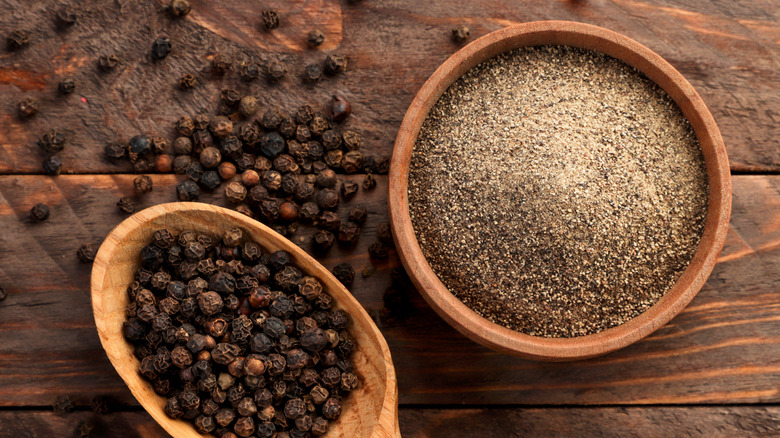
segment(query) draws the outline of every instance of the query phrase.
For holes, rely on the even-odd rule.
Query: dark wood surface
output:
[[[105,142],[152,131],[172,137],[172,122],[182,114],[214,109],[220,88],[232,86],[290,110],[304,102],[324,107],[332,91],[346,92],[355,112],[346,125],[362,133],[367,153],[388,156],[407,105],[430,73],[458,47],[448,39],[450,28],[467,22],[474,38],[511,23],[545,19],[567,19],[605,26],[640,41],[670,61],[700,92],[722,130],[734,173],[734,206],[728,242],[708,283],[684,312],[650,337],[613,355],[581,362],[549,364],[521,360],[495,353],[462,337],[434,314],[414,290],[402,290],[399,306],[385,307],[383,296],[398,261],[394,254],[365,279],[359,274],[352,291],[378,323],[390,345],[399,380],[403,436],[771,436],[780,434],[780,221],[780,130],[780,8],[775,0],[726,1],[587,1],[513,2],[498,0],[431,2],[365,0],[361,3],[319,0],[271,1],[283,14],[283,27],[270,34],[258,28],[259,7],[252,1],[215,2],[196,0],[191,17],[174,22],[159,12],[162,2],[103,0],[74,2],[80,23],[66,33],[54,30],[52,13],[64,2],[0,0],[0,34],[19,27],[32,31],[33,46],[15,54],[0,48],[0,284],[9,294],[0,304],[0,436],[70,436],[79,420],[92,419],[97,436],[165,436],[137,404],[107,361],[96,335],[89,298],[89,266],[79,264],[74,253],[83,242],[98,242],[125,217],[115,207],[117,198],[133,194],[129,164],[111,164],[101,157]],[[289,62],[291,75],[280,84],[240,83],[233,74],[217,80],[206,74],[207,59],[218,51],[265,61],[278,58]],[[378,224],[387,220],[385,176],[373,192],[363,192],[349,204],[365,205],[371,214],[356,250],[335,249],[322,261],[328,268],[347,260],[359,271],[372,264],[366,253]],[[35,138],[52,126],[69,133],[63,157],[65,174],[54,178],[42,175]],[[351,71],[313,86],[301,84],[297,76],[304,63],[318,61],[331,51],[349,56]],[[177,176],[154,175],[155,190],[139,201],[139,208],[173,200]],[[151,40],[167,34],[175,44],[175,52],[163,62],[153,63],[148,54]],[[27,95],[41,100],[41,113],[24,123],[15,116],[15,103]],[[95,67],[97,55],[118,52],[123,62],[116,72],[100,75]],[[98,418],[87,411],[90,399],[96,395],[111,397],[114,414]],[[202,87],[187,93],[175,89],[176,79],[186,71],[201,75]],[[28,209],[39,201],[53,208],[50,220],[36,225],[28,220]],[[54,414],[49,407],[59,395],[69,395],[78,407],[74,414]],[[317,26],[327,35],[321,51],[304,48],[305,33]],[[56,83],[67,74],[78,80],[77,92],[65,98],[56,94]],[[203,196],[202,201],[225,205],[220,192]]]

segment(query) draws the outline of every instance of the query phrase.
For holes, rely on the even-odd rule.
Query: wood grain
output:
[[[768,437],[780,434],[780,408],[776,406],[715,406],[711,407],[667,407],[529,408],[426,409],[422,408],[401,408],[399,414],[402,435],[406,438],[461,438],[484,437],[488,438],[547,437],[578,437],[663,438],[684,436],[718,438],[747,437]],[[82,421],[87,421],[94,426],[92,438],[161,438],[169,436],[145,412],[118,412],[100,416],[87,412],[76,412],[69,414],[59,414],[43,411],[11,411],[0,411],[0,437],[47,438],[54,436],[67,436]]]
[[[398,264],[396,257],[376,266],[376,273],[364,279],[359,274],[351,291],[378,324],[390,347],[398,377],[401,404],[624,404],[779,403],[780,355],[780,297],[776,294],[780,276],[780,223],[775,213],[780,205],[780,176],[735,176],[732,220],[727,242],[710,279],[688,308],[655,334],[625,349],[601,358],[567,364],[546,364],[521,360],[495,353],[465,338],[440,319],[413,290],[404,290],[385,308],[383,297],[392,267]],[[111,367],[100,346],[91,315],[89,296],[89,267],[78,263],[74,252],[83,241],[99,242],[123,218],[114,205],[119,196],[132,194],[132,175],[95,176],[88,175],[47,178],[32,176],[0,176],[0,282],[10,295],[0,305],[0,406],[48,406],[57,395],[67,394],[84,404],[97,394],[115,396],[121,403],[132,404],[134,400]],[[380,178],[376,191],[361,193],[350,203],[367,205],[370,217],[355,251],[335,248],[323,262],[329,267],[346,260],[359,269],[370,264],[365,249],[373,241],[376,225],[386,219],[386,178]],[[143,200],[142,205],[172,201],[175,176],[154,176],[155,189]],[[37,225],[25,222],[29,207],[44,200],[53,208],[49,221]],[[203,199],[218,200],[222,194],[212,194]]]
[[[114,165],[102,159],[102,149],[107,141],[126,139],[140,132],[155,132],[173,137],[172,124],[181,114],[215,109],[220,88],[230,87],[261,96],[261,103],[291,110],[303,103],[325,106],[332,92],[343,91],[353,103],[353,115],[346,125],[362,133],[370,153],[389,157],[400,122],[415,93],[438,65],[460,47],[449,39],[450,30],[456,23],[468,23],[473,38],[514,23],[550,19],[579,21],[606,27],[635,39],[663,56],[694,85],[712,112],[722,132],[733,170],[755,172],[780,171],[780,149],[775,127],[780,120],[780,88],[780,32],[776,29],[780,13],[773,0],[757,0],[737,5],[725,0],[711,1],[628,0],[531,2],[519,8],[515,2],[454,0],[444,3],[395,0],[356,3],[332,0],[276,0],[266,3],[282,13],[282,27],[272,34],[259,29],[259,9],[250,0],[210,3],[198,0],[189,19],[172,21],[159,11],[162,1],[99,0],[79,3],[79,24],[67,32],[56,32],[51,20],[59,2],[47,0],[22,7],[22,0],[2,0],[0,12],[0,29],[33,29],[33,46],[19,53],[0,53],[0,173],[40,173],[41,157],[33,142],[49,127],[67,131],[69,143],[62,155],[65,173],[116,173],[129,171],[128,164]],[[249,84],[236,81],[235,72],[215,79],[207,71],[208,59],[218,52],[230,54],[236,59],[249,58],[265,63],[278,57],[290,65],[290,76],[274,87],[261,80]],[[349,56],[350,71],[311,86],[300,83],[299,75],[304,65],[321,61],[331,51]],[[14,104],[27,95],[39,98],[42,113],[24,123],[15,116]],[[167,34],[174,42],[174,52],[162,62],[151,62],[149,51],[153,38]],[[100,74],[95,67],[98,55],[117,52],[124,62],[114,73]],[[320,27],[327,37],[321,50],[304,49],[302,43],[309,28]],[[175,82],[184,72],[200,75],[203,85],[192,92],[177,91]],[[56,83],[65,76],[73,76],[79,84],[75,94],[63,98],[56,93]]]

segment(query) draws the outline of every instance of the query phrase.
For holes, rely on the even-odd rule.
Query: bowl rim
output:
[[[664,325],[680,312],[700,290],[714,267],[728,231],[731,207],[731,179],[727,153],[717,125],[702,99],[690,83],[670,64],[647,47],[626,36],[598,26],[570,21],[537,21],[506,27],[481,37],[450,56],[430,77],[421,88],[410,105],[397,135],[390,166],[388,196],[391,226],[398,254],[412,281],[425,300],[442,318],[460,332],[474,341],[501,352],[530,359],[553,361],[579,360],[606,354],[638,341]],[[638,316],[621,325],[593,334],[571,338],[547,338],[527,335],[488,321],[456,298],[438,278],[424,256],[415,235],[409,212],[407,188],[411,156],[419,130],[430,109],[449,86],[472,67],[487,59],[516,48],[540,45],[568,45],[606,54],[623,61],[644,74],[669,94],[692,125],[703,152],[709,186],[708,208],[702,238],[691,262],[672,288],[655,304]]]
[[[162,428],[173,436],[182,436],[182,427],[190,429],[192,425],[180,419],[169,418],[162,409],[151,408],[153,403],[144,396],[136,385],[137,380],[151,387],[146,380],[141,379],[136,369],[132,369],[136,375],[130,376],[124,371],[127,367],[113,343],[119,342],[129,345],[121,333],[121,326],[117,331],[108,326],[104,313],[106,313],[105,294],[101,293],[107,281],[111,283],[109,276],[111,256],[116,251],[121,250],[121,244],[125,238],[134,232],[137,227],[158,217],[172,214],[205,213],[229,216],[240,228],[256,227],[267,234],[267,242],[276,247],[293,253],[299,264],[322,265],[304,250],[297,251],[297,245],[275,232],[264,224],[256,221],[238,212],[214,205],[197,202],[172,202],[155,205],[139,211],[124,220],[109,233],[101,245],[94,260],[90,280],[90,297],[97,331],[103,348],[109,360],[134,397]],[[398,425],[398,395],[397,378],[389,347],[386,340],[371,317],[350,291],[338,281],[328,269],[323,267],[317,275],[330,294],[340,296],[335,300],[353,300],[356,308],[349,311],[353,321],[359,320],[370,328],[368,335],[374,338],[382,355],[381,361],[384,365],[384,390],[382,394],[382,406],[378,413],[371,437],[400,437]],[[212,436],[196,434],[192,436]],[[158,397],[166,397],[153,394]]]

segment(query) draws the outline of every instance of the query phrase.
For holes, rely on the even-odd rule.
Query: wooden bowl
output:
[[[398,134],[390,167],[389,190],[389,205],[392,228],[397,249],[407,272],[422,295],[438,314],[460,332],[477,342],[502,352],[531,359],[557,361],[582,359],[605,354],[626,346],[648,335],[672,319],[693,299],[713,269],[727,233],[731,207],[731,179],[726,150],[716,124],[701,98],[690,84],[666,61],[646,47],[629,38],[606,29],[586,24],[560,21],[544,21],[517,25],[493,32],[473,42],[454,54],[437,69],[420,90],[409,107]],[[410,160],[418,133],[429,111],[446,89],[463,74],[476,65],[501,53],[522,47],[539,45],[566,45],[603,53],[623,61],[639,70],[668,93],[691,123],[703,151],[709,183],[709,204],[703,236],[690,264],[673,287],[651,308],[624,324],[596,334],[572,338],[548,338],[526,335],[493,323],[477,314],[447,290],[428,264],[417,241],[410,217],[407,192]]]
[[[95,321],[101,342],[110,360],[137,400],[162,427],[174,437],[202,437],[189,422],[169,418],[164,412],[165,399],[154,392],[151,385],[138,374],[139,362],[133,354],[133,347],[123,337],[122,328],[129,299],[126,290],[140,264],[140,249],[150,242],[154,231],[164,227],[175,231],[194,230],[219,236],[236,225],[268,251],[284,250],[290,253],[296,265],[308,275],[316,277],[335,300],[334,307],[347,311],[352,317],[350,332],[356,340],[356,349],[352,357],[361,386],[346,399],[340,419],[332,423],[328,436],[373,437],[400,437],[397,412],[397,382],[387,343],[365,310],[332,274],[305,252],[267,227],[237,212],[201,203],[169,203],[148,208],[126,219],[109,234],[99,249],[92,269],[91,292]]]

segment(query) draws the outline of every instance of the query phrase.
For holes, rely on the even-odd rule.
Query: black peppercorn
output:
[[[55,155],[53,155],[44,159],[42,163],[42,167],[44,171],[47,175],[55,176],[60,174],[62,165],[60,158]]]
[[[285,63],[280,61],[273,61],[268,64],[266,75],[268,81],[273,82],[277,82],[284,78],[287,72],[287,67]]]
[[[267,9],[262,11],[262,19],[264,27],[268,30],[272,30],[279,27],[279,16],[276,10],[271,9]]]
[[[306,66],[303,71],[303,79],[308,82],[317,82],[322,78],[323,74],[323,70],[321,64],[313,63]]]
[[[172,0],[169,7],[169,11],[172,16],[176,18],[182,17],[188,15],[191,11],[191,7],[190,3],[186,0]]]
[[[60,93],[65,95],[70,94],[75,90],[76,85],[74,79],[66,78],[59,82],[58,86],[58,90]]]
[[[184,91],[189,90],[195,88],[198,84],[198,79],[193,75],[189,73],[185,74],[179,79],[178,84],[179,88]]]
[[[339,203],[339,197],[337,192],[333,189],[329,188],[321,189],[315,196],[318,206],[322,209],[334,209],[338,207]]]
[[[171,53],[172,49],[172,44],[170,40],[166,37],[159,37],[153,42],[151,52],[153,59],[157,60],[161,60],[167,57]]]
[[[344,155],[341,161],[341,167],[345,173],[350,174],[358,172],[362,169],[363,156],[361,152],[356,150],[351,150]]]
[[[63,150],[66,139],[63,133],[55,129],[51,129],[43,134],[37,142],[38,146],[46,153],[51,155],[59,152]]]
[[[114,54],[107,55],[101,55],[98,59],[97,63],[98,67],[101,71],[107,72],[112,70],[118,65],[120,61],[118,57]]]
[[[116,204],[120,211],[127,214],[131,214],[135,212],[135,204],[132,198],[127,197],[123,197],[118,200],[117,204]]]
[[[216,54],[211,60],[211,66],[213,74],[221,75],[228,71],[232,65],[232,60],[227,55],[221,54]]]
[[[150,177],[146,175],[135,177],[134,181],[134,185],[135,191],[139,194],[144,194],[152,191],[153,187],[153,183]]]
[[[366,208],[362,207],[354,207],[349,210],[348,215],[348,219],[351,221],[361,225],[364,223],[367,217],[367,212]]]
[[[17,109],[19,117],[24,119],[32,117],[38,113],[39,109],[38,103],[36,99],[29,97],[24,99],[17,104]]]
[[[462,43],[468,40],[470,35],[469,29],[466,25],[462,24],[452,29],[452,37],[454,41],[458,43]]]
[[[352,285],[354,279],[355,273],[354,268],[350,264],[346,263],[341,263],[333,268],[332,272],[337,279],[343,284],[348,287]]]
[[[136,135],[130,139],[128,151],[132,154],[140,156],[148,154],[151,150],[151,143],[150,138],[144,135]]]
[[[384,222],[377,225],[376,232],[378,240],[383,243],[389,245],[393,245],[393,240],[390,223],[388,222]]]
[[[317,252],[324,253],[328,251],[335,243],[336,239],[335,235],[331,232],[326,230],[318,230],[314,235],[312,241]]]
[[[195,182],[189,180],[185,180],[178,184],[176,188],[177,192],[178,199],[185,202],[198,200],[200,194],[200,190]]]
[[[273,158],[280,154],[284,150],[285,146],[285,141],[279,133],[274,131],[264,134],[260,142],[260,151],[264,156],[269,158]]]
[[[375,188],[377,183],[376,184],[376,180],[373,175],[369,173],[365,177],[362,183],[362,186],[364,190],[371,190]]]
[[[42,203],[38,203],[32,207],[30,213],[30,217],[35,221],[40,222],[44,221],[49,218],[50,212],[49,207]]]
[[[8,50],[13,51],[19,50],[26,47],[30,45],[29,35],[26,31],[22,30],[15,30],[10,33],[7,38],[7,46]]]
[[[249,82],[254,80],[259,77],[260,71],[258,64],[250,60],[242,60],[239,66],[239,74],[242,80]]]
[[[347,59],[339,55],[331,54],[326,57],[325,62],[325,72],[332,75],[346,71],[347,67]]]
[[[308,44],[312,47],[318,47],[323,43],[325,38],[323,33],[320,30],[316,29],[308,33],[307,40]]]
[[[83,244],[77,252],[77,257],[82,264],[88,264],[93,262],[97,253],[98,248],[97,245],[91,244]]]

